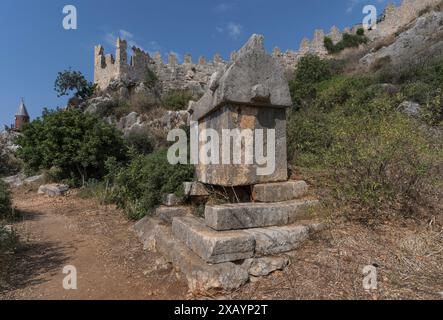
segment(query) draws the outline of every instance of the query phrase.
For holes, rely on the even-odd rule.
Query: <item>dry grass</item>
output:
[[[441,299],[440,293],[443,289],[443,228],[435,226],[418,225],[414,222],[403,221],[394,223],[387,223],[375,229],[370,229],[358,224],[340,223],[332,223],[328,230],[319,234],[290,256],[291,266],[284,272],[276,273],[258,282],[249,284],[229,297],[236,299],[369,299]],[[363,289],[363,268],[369,264],[377,267],[378,289],[369,292]]]

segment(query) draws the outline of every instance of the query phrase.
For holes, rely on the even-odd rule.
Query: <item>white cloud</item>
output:
[[[227,26],[228,33],[231,38],[235,40],[236,39],[241,35],[243,27],[239,24],[233,23],[235,22],[229,22]]]
[[[139,44],[136,40],[136,36],[132,33],[123,29],[121,29],[116,32],[107,33],[104,38],[104,41],[109,45],[115,47],[116,43],[118,37],[127,41],[128,48],[136,47],[141,49],[147,52],[151,55],[153,55],[155,51],[160,51],[162,48],[160,44],[156,41],[152,40],[147,43],[147,46],[143,46]]]
[[[213,10],[217,13],[224,13],[228,11],[229,11],[234,8],[235,4],[232,3],[222,2],[213,7]]]

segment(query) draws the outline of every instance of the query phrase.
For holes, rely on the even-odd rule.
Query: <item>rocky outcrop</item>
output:
[[[433,56],[443,53],[443,12],[430,12],[416,20],[412,27],[400,34],[392,44],[377,51],[367,55],[360,60],[361,64],[369,67],[378,62],[385,60],[391,63],[395,66],[401,66],[420,63],[425,61]]]

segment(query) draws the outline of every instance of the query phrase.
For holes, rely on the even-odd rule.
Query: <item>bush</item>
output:
[[[145,128],[141,130],[132,130],[125,138],[126,141],[128,145],[134,149],[137,153],[145,155],[152,153],[154,149],[154,143],[151,138],[151,133],[149,129]]]
[[[332,75],[330,64],[327,62],[314,55],[308,55],[301,58],[296,69],[294,79],[289,84],[292,98],[294,103],[295,109],[299,109],[308,104],[311,100],[315,98],[316,92],[316,85],[321,82],[329,79]]]
[[[111,178],[114,182],[114,189],[112,198],[120,207],[124,209],[128,217],[132,219],[139,219],[146,215],[151,213],[153,209],[161,203],[162,197],[166,194],[175,193],[179,195],[182,190],[182,183],[186,181],[192,181],[194,176],[194,167],[191,165],[172,165],[167,162],[167,149],[162,149],[146,156],[142,155],[136,156],[128,167],[124,168],[115,168],[111,172]]]
[[[294,164],[305,167],[321,167],[323,164],[324,153],[329,149],[332,142],[332,137],[329,129],[330,125],[330,119],[329,115],[310,108],[308,108],[292,114],[288,120],[287,133],[288,153],[289,161]]]
[[[364,29],[359,29],[355,35],[345,33],[342,40],[335,44],[333,42],[331,38],[327,37],[324,38],[324,45],[327,50],[329,54],[335,54],[340,52],[347,48],[358,48],[361,44],[365,44],[368,42],[368,38],[364,34]]]
[[[193,99],[193,95],[191,91],[187,90],[175,90],[170,92],[163,98],[162,103],[163,107],[167,109],[168,110],[175,110],[175,111],[179,110],[188,109],[187,108],[189,101]]]
[[[4,227],[4,226],[0,225],[0,254],[1,254],[13,251],[17,248],[19,238],[17,234],[16,234],[14,230],[9,230]]]
[[[397,107],[406,99],[421,101],[427,100],[427,104],[422,105],[422,118],[428,123],[441,123],[443,98],[436,84],[441,72],[436,63],[425,68],[430,71],[425,75],[421,70],[413,68],[405,69],[400,76],[396,85],[390,85],[380,82],[380,77],[349,75],[331,76],[313,84],[311,95],[298,95],[299,91],[291,90],[300,101],[301,107],[293,109],[288,119],[288,153],[290,164],[303,167],[304,171],[320,171],[325,180],[318,183],[325,183],[332,196],[329,200],[341,202],[341,211],[346,211],[350,218],[365,222],[381,222],[383,217],[403,215],[412,217],[417,214],[416,208],[426,208],[428,213],[438,209],[434,207],[437,189],[434,182],[441,179],[441,173],[436,169],[442,158],[441,144],[435,136],[435,131],[429,130],[418,120],[398,112]]]
[[[8,219],[12,217],[12,212],[11,199],[9,190],[7,186],[4,182],[0,180],[0,220],[4,219]]]
[[[158,78],[154,71],[148,68],[145,75],[144,83],[147,87],[151,88],[153,87],[157,84],[158,80]]]
[[[127,151],[121,135],[115,127],[107,124],[102,120],[94,116],[84,113],[76,108],[70,110],[44,111],[42,117],[35,120],[25,128],[22,134],[17,140],[19,147],[17,154],[23,161],[28,171],[38,171],[42,169],[50,169],[55,166],[61,170],[61,176],[72,185],[83,184],[91,178],[101,178],[105,172],[105,161],[110,157],[114,157],[120,160],[125,160]]]
[[[6,143],[7,142],[3,140],[1,136],[0,137],[0,177],[4,176],[17,174],[20,170],[21,168],[21,164],[19,160],[14,156],[13,152],[7,149]]]
[[[338,117],[332,122],[333,142],[325,159],[328,167],[334,168],[335,196],[345,203],[350,204],[353,210],[352,217],[365,222],[373,222],[389,213],[407,215],[412,214],[417,206],[427,202],[433,192],[433,170],[440,155],[434,150],[432,142],[429,138],[412,119],[400,114],[393,114],[380,117],[366,116]]]

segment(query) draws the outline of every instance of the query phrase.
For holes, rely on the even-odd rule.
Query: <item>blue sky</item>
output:
[[[95,44],[103,44],[107,53],[114,52],[113,42],[116,36],[123,34],[130,44],[135,44],[150,52],[161,51],[165,58],[168,52],[175,52],[180,57],[190,52],[195,60],[201,55],[211,58],[218,52],[227,59],[231,51],[239,49],[252,33],[264,33],[267,50],[277,46],[283,50],[297,49],[303,36],[312,38],[314,30],[319,27],[328,31],[333,24],[341,28],[363,21],[362,7],[367,4],[377,5],[380,13],[386,4],[386,0],[223,0],[170,0],[166,1],[136,0],[119,1],[114,0],[0,0],[0,33],[3,44],[0,51],[0,125],[13,123],[14,116],[20,97],[24,97],[32,119],[39,116],[44,107],[54,108],[65,105],[66,98],[57,98],[53,85],[57,72],[69,68],[82,71],[89,80],[93,80],[93,50]],[[65,5],[75,5],[78,12],[78,30],[66,30],[62,28],[63,15],[62,10]]]

